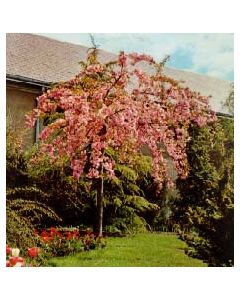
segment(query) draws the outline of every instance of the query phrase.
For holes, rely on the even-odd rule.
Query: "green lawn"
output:
[[[191,258],[184,254],[185,243],[179,239],[176,235],[164,233],[160,234],[154,233],[150,233],[146,234],[140,234],[131,237],[115,238],[117,237],[107,239],[107,245],[105,249],[92,250],[88,252],[82,252],[73,256],[54,258],[49,261],[50,266],[61,267],[176,267],[180,266],[193,267],[204,267],[208,266],[200,260]]]

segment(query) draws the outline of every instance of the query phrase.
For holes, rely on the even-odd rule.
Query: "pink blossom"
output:
[[[152,158],[152,173],[160,189],[165,181],[171,186],[167,164],[165,157],[171,157],[176,170],[179,176],[187,176],[188,170],[188,165],[186,153],[186,144],[189,140],[188,128],[193,121],[199,126],[203,126],[216,119],[215,114],[211,112],[208,106],[208,98],[181,86],[174,80],[158,73],[149,75],[141,70],[131,66],[141,62],[150,65],[155,64],[153,58],[147,55],[134,53],[127,55],[121,52],[114,67],[96,62],[92,64],[89,60],[87,65],[76,77],[49,90],[38,98],[38,107],[26,117],[28,125],[34,126],[36,118],[53,116],[60,108],[63,112],[62,116],[46,126],[41,132],[39,148],[42,154],[47,152],[51,159],[68,158],[70,162],[73,176],[78,180],[85,171],[89,178],[98,178],[102,176],[110,178],[114,177],[115,161],[107,152],[112,147],[118,154],[120,163],[134,164],[134,156],[143,148],[148,149]],[[131,87],[132,77],[137,82]],[[37,158],[32,159],[37,163]]]
[[[103,66],[102,66],[99,64],[94,64],[96,65],[91,65],[86,68],[85,72],[88,76],[89,75],[102,72],[103,70]]]
[[[127,55],[124,55],[126,54],[122,51],[121,50],[119,57],[118,58],[118,62],[120,66],[126,66],[127,59]]]
[[[32,113],[28,114],[25,115],[25,121],[27,126],[30,127],[34,127],[35,123],[36,123],[36,119],[37,119],[35,114],[33,111]]]
[[[131,61],[131,64],[134,65],[138,62],[143,61],[147,62],[151,64],[155,62],[154,61],[152,57],[148,55],[142,54],[133,53],[128,55]]]

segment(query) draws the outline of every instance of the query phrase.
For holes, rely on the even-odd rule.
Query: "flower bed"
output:
[[[35,231],[35,235],[39,236],[42,244],[38,247],[34,247],[28,248],[25,252],[25,258],[19,256],[21,250],[17,248],[12,248],[7,245],[6,248],[6,267],[30,267],[43,266],[47,264],[47,260],[51,258],[51,257],[71,255],[81,251],[88,251],[93,249],[102,248],[106,246],[106,242],[104,238],[96,236],[91,230],[87,230],[85,234],[82,236],[77,228],[71,229],[58,229],[54,227],[49,228],[51,229],[45,229],[40,232]]]
[[[35,266],[35,259],[38,258],[40,252],[40,248],[36,247],[29,248],[27,249],[28,257],[24,258],[20,256],[19,257],[20,251],[20,249],[16,248],[12,248],[7,245],[6,246],[6,267],[28,267]]]

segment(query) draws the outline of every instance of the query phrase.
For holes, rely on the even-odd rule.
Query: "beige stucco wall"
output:
[[[20,134],[24,134],[24,140],[26,141],[26,145],[32,145],[35,140],[35,129],[28,129],[25,124],[25,114],[33,109],[36,105],[36,97],[38,96],[38,92],[33,91],[25,89],[20,89],[17,87],[7,87],[6,94],[6,101],[7,121],[11,120],[10,121],[15,131],[16,131]]]

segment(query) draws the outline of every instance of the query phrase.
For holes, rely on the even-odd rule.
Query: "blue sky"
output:
[[[154,57],[158,61],[166,55],[170,55],[170,60],[167,64],[167,66],[203,74],[233,81],[234,77],[234,38],[233,34],[223,33],[175,33],[102,33],[93,33],[97,45],[102,49],[112,52],[117,53],[122,50],[129,52],[145,53]],[[87,46],[91,46],[90,38],[88,33],[40,33],[43,35],[59,40]]]

